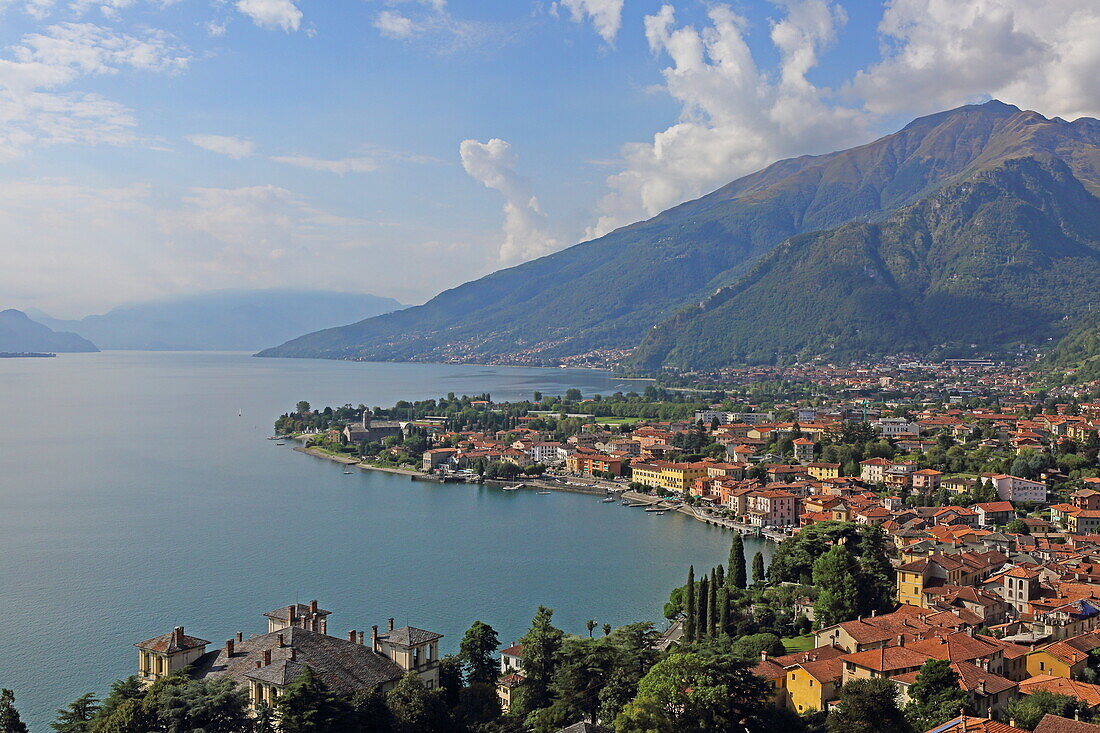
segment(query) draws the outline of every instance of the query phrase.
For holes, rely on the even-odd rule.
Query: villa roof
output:
[[[289,627],[280,631],[254,636],[235,644],[232,655],[228,655],[225,647],[206,654],[195,663],[194,676],[199,679],[227,677],[240,683],[247,679],[256,679],[281,686],[295,677],[308,665],[329,688],[340,694],[349,695],[399,679],[404,673],[403,669],[386,656],[365,645],[297,627]],[[265,652],[270,653],[270,663],[265,664]]]
[[[183,627],[176,627],[173,631],[133,645],[141,650],[169,654],[202,647],[211,642],[196,637],[185,635]]]
[[[400,646],[418,646],[442,638],[443,635],[433,632],[407,626],[388,632],[380,633],[378,637],[380,641],[387,641],[392,644]]]

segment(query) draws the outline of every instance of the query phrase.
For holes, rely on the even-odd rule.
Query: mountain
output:
[[[372,295],[315,291],[275,290],[219,291],[118,307],[105,314],[89,316],[77,321],[63,321],[39,315],[39,320],[55,328],[66,328],[93,340],[104,349],[174,350],[254,350],[277,344],[304,332],[389,312],[403,307],[397,300]]]
[[[1030,192],[1014,189],[1057,182],[1058,195],[1071,195],[1089,211],[1100,189],[1100,122],[1084,119],[1070,123],[994,101],[919,118],[898,132],[849,150],[782,161],[640,223],[446,291],[422,306],[301,337],[260,355],[399,360],[463,360],[554,364],[562,358],[599,349],[639,349],[632,363],[641,368],[712,366],[742,360],[772,360],[779,354],[834,353],[836,344],[853,353],[863,344],[846,336],[864,320],[883,333],[866,334],[868,346],[921,347],[941,337],[935,328],[911,340],[906,330],[928,314],[903,314],[901,309],[948,288],[935,278],[956,276],[975,288],[970,305],[977,309],[996,290],[997,269],[972,273],[995,281],[971,283],[968,270],[956,273],[921,258],[949,256],[947,238],[984,236],[988,246],[964,256],[1000,258],[999,209],[1025,218],[1015,223],[1013,237],[1028,232],[1017,244],[1040,265],[1071,262],[1048,251],[1045,236],[1066,217],[1069,224],[1089,215],[1034,208]],[[901,242],[882,254],[909,257],[911,267],[924,273],[919,297],[889,283],[867,290],[855,273],[872,264],[879,275],[908,279],[901,264],[876,262],[881,237],[906,237],[906,226],[934,238],[906,250]],[[999,204],[969,196],[969,204],[990,216],[980,221],[933,222],[938,211],[993,171],[1000,171],[981,190]],[[757,309],[732,304],[734,294],[757,283],[755,294],[770,298]],[[1007,334],[983,333],[983,342],[1035,338],[1034,328],[1020,327]],[[1060,285],[1061,278],[1020,274],[1017,286]],[[1059,235],[1060,246],[1088,247],[1088,231]],[[1017,315],[1037,306],[1014,295]],[[835,245],[858,259],[848,264],[842,255],[828,254]],[[968,217],[977,209],[955,206],[951,216]],[[803,319],[773,309],[792,307],[805,312]],[[1048,315],[1059,307],[1048,303],[1038,310]],[[818,256],[817,264],[799,264],[807,256]],[[1011,161],[1032,161],[1033,166],[1009,166]],[[1083,250],[1076,259],[1092,262]],[[862,288],[845,293],[854,281]],[[891,300],[902,293],[911,301]]]
[[[1041,360],[1040,366],[1046,369],[1055,382],[1072,383],[1085,383],[1100,381],[1100,312],[1094,311],[1082,318],[1066,336],[1059,341],[1054,350]]]
[[[1100,290],[1100,200],[1090,193],[1062,160],[1054,157],[1014,158],[978,171],[877,223],[855,223],[787,240],[733,286],[680,313],[648,334],[632,360],[640,369],[721,367],[733,363],[773,362],[824,354],[839,362],[866,355],[906,352],[987,353],[1026,343],[1037,344],[1051,335],[1065,333],[1066,319],[1080,317]]]
[[[12,353],[43,352],[57,353],[80,352],[97,352],[97,348],[93,343],[73,333],[57,332],[44,325],[31,320],[25,313],[14,309],[0,310],[0,352]]]

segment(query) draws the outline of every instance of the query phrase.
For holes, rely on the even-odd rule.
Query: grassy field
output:
[[[815,643],[813,634],[808,634],[803,636],[786,638],[781,640],[788,653],[793,653],[801,651],[806,651],[814,648]]]
[[[600,424],[616,425],[633,424],[641,420],[641,418],[635,417],[597,417],[596,422]]]

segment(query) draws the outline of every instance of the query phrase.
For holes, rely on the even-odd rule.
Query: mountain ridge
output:
[[[1091,195],[1100,194],[1100,121],[1084,118],[1069,123],[994,101],[920,117],[899,131],[845,151],[783,160],[736,180],[711,193],[596,239],[444,291],[423,306],[300,337],[259,355],[400,360],[551,364],[595,350],[632,350],[670,319],[682,322],[682,314],[723,288],[733,286],[772,250],[793,237],[838,228],[853,222],[874,223],[971,175],[1015,157],[1058,158]]]
[[[54,328],[65,328],[88,338],[104,349],[140,350],[253,350],[277,344],[303,331],[356,318],[384,313],[405,307],[394,299],[366,294],[309,290],[269,289],[265,290],[220,290],[119,306],[103,314],[93,315],[77,320],[54,319],[43,314],[36,319]]]
[[[15,309],[0,310],[0,352],[13,353],[47,352],[54,353],[84,353],[95,352],[99,350],[93,343],[73,333],[55,331],[46,326],[31,319],[23,312]]]

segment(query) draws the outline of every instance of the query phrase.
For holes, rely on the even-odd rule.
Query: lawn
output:
[[[631,424],[635,423],[641,420],[643,418],[635,417],[597,417],[596,422],[600,424],[616,425]]]
[[[788,653],[793,653],[801,651],[806,651],[814,648],[815,644],[814,636],[811,634],[801,636],[781,639],[783,644]]]

